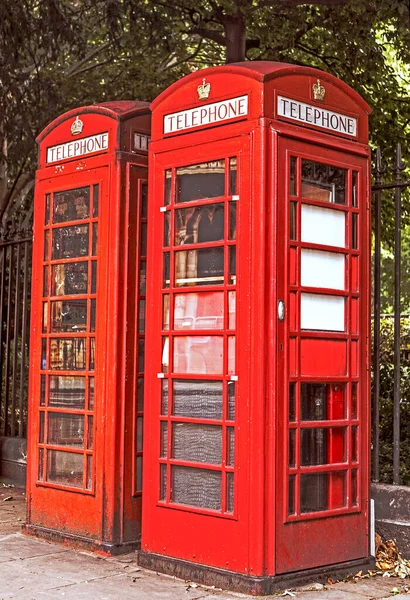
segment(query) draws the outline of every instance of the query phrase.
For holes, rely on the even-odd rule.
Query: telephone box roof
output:
[[[368,114],[371,114],[371,108],[360,95],[344,82],[332,75],[315,68],[270,61],[244,61],[246,62],[232,63],[227,65],[209,68],[197,71],[182,78],[170,86],[159,95],[149,106],[153,112],[166,98],[174,93],[181,87],[200,78],[216,74],[228,73],[256,80],[263,84],[273,79],[291,75],[303,75],[320,78],[321,81],[331,83],[353,99],[362,110]]]
[[[104,115],[118,121],[130,118],[139,114],[146,114],[150,112],[149,103],[141,101],[121,101],[105,102],[93,105],[85,106],[73,109],[63,114],[58,117],[43,129],[36,139],[38,144],[57,126],[69,119],[75,118],[77,115],[89,113]]]

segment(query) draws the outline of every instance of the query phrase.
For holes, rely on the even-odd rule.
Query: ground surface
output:
[[[252,597],[208,588],[141,569],[137,566],[134,554],[111,558],[105,558],[28,537],[19,533],[25,518],[25,499],[24,490],[13,487],[0,479],[0,600],[12,598],[28,600],[222,600],[248,599]],[[299,600],[378,600],[394,597],[398,600],[410,600],[410,581],[378,576],[351,582],[342,582],[325,586],[317,584],[280,592],[274,597],[295,598]]]

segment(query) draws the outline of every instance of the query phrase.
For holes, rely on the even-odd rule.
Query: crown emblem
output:
[[[319,80],[318,78],[317,83],[313,84],[312,88],[313,90],[313,95],[314,99],[320,101],[324,101],[326,91],[324,87],[324,86],[321,85],[320,78]]]
[[[83,123],[79,117],[77,116],[71,126],[71,133],[73,136],[76,135],[80,134],[82,132],[84,124]]]
[[[199,100],[203,100],[208,98],[210,93],[211,88],[211,84],[208,82],[207,84],[205,78],[203,78],[202,83],[203,84],[198,85],[197,92],[198,90],[198,96]]]

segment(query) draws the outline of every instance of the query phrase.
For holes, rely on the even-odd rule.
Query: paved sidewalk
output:
[[[136,564],[134,554],[106,558],[28,537],[18,532],[24,519],[25,507],[23,491],[15,488],[5,488],[0,481],[0,600],[12,598],[28,600],[227,600],[249,599],[252,597],[210,588],[141,569]],[[410,600],[410,581],[377,576],[372,578],[344,582],[328,585],[315,584],[280,592],[267,598],[294,598],[298,600],[380,600],[394,597],[398,600]]]

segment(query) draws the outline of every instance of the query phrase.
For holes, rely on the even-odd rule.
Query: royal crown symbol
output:
[[[77,116],[71,126],[71,133],[73,136],[76,135],[80,134],[82,132],[84,124],[78,116]]]
[[[312,89],[313,87],[313,96],[315,100],[323,101],[325,97],[326,90],[325,89],[321,84],[319,79],[318,79],[316,84],[313,84]]]
[[[207,99],[209,96],[211,88],[211,84],[208,82],[207,84],[205,78],[203,78],[202,83],[197,88],[199,100]]]

